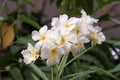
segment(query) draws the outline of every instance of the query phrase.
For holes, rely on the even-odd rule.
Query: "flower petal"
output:
[[[36,41],[40,40],[40,33],[37,31],[33,31],[32,34],[32,38],[35,42]]]
[[[45,35],[48,29],[49,28],[45,25],[39,30],[40,34],[41,35]]]
[[[31,53],[35,51],[34,47],[29,43],[28,44],[27,50],[31,52]]]

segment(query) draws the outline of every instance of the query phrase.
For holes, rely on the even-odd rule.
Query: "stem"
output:
[[[63,57],[61,61],[59,66],[58,67],[58,73],[59,77],[60,77],[63,71],[64,67],[64,65],[65,65],[68,58],[69,53],[66,53]]]
[[[91,47],[87,49],[81,53],[80,54],[69,61],[62,67],[64,68],[65,67],[78,58],[85,53],[91,49],[93,48]]]
[[[54,66],[52,66],[51,71],[51,75],[52,73],[51,78],[53,80],[54,80],[53,75],[54,77]]]

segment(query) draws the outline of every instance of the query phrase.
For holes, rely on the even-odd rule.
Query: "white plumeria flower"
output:
[[[24,50],[20,53],[23,55],[24,59],[23,61],[27,64],[28,64],[35,61],[39,56],[39,51],[40,47],[37,45],[36,44],[34,48],[29,42],[28,45],[27,49]]]
[[[42,59],[47,59],[47,64],[48,66],[53,65],[57,63],[59,63],[60,60],[63,54],[65,54],[65,53],[64,49],[58,46],[54,45],[47,45],[43,47],[42,47],[41,51],[41,55],[40,55]]]
[[[72,43],[71,50],[71,51],[73,55],[74,56],[75,56],[84,50],[85,50],[85,48],[84,44],[90,42],[90,40],[84,36],[80,36],[82,37],[78,36],[78,40],[77,38],[76,42]]]
[[[82,23],[79,21],[75,23],[75,27],[72,32],[76,34],[77,35],[84,35],[85,36],[89,34],[89,31],[87,27],[80,24]]]
[[[106,40],[105,35],[101,32],[101,28],[97,26],[97,27],[94,28],[94,30],[91,30],[89,35],[88,36],[89,39],[94,43],[100,44]]]
[[[35,30],[35,31],[32,32],[32,39],[35,41],[39,41],[36,43],[40,45],[40,46],[44,43],[50,43],[50,38],[51,34],[50,36],[51,30],[48,30],[48,27],[46,25],[42,27],[39,31],[39,32]]]
[[[75,17],[69,18],[68,17],[66,14],[62,14],[64,15],[60,15],[59,18],[54,18],[52,19],[52,23],[51,23],[53,27],[52,29],[53,29],[57,30],[61,32],[61,34],[67,34],[75,27],[74,23],[76,23],[77,19]]]
[[[61,47],[64,48],[65,52],[68,53],[71,49],[71,43],[76,41],[77,37],[76,35],[72,33],[68,34],[61,34],[57,32],[56,32],[54,36],[52,37],[54,41],[54,42],[56,45]]]
[[[83,9],[81,10],[82,16],[80,19],[83,24],[91,24],[99,22],[98,21],[98,19],[95,19],[86,14],[86,13]]]

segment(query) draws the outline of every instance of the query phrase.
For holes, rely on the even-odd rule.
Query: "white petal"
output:
[[[28,44],[27,50],[31,52],[34,52],[35,50],[33,46],[29,43]]]
[[[64,47],[63,47],[66,53],[68,53],[71,49],[71,43],[67,42]]]
[[[50,66],[54,64],[55,63],[55,59],[51,58],[47,59],[47,62],[46,62],[48,66]]]
[[[32,38],[35,42],[36,41],[40,40],[40,33],[37,31],[33,31],[32,34]]]
[[[68,16],[65,14],[61,15],[60,16],[60,21],[61,23],[65,23],[68,19]]]
[[[62,55],[56,55],[56,63],[59,63],[61,59]]]
[[[63,48],[61,47],[59,47],[58,50],[58,54],[61,55],[65,54],[65,52]]]
[[[51,26],[52,25],[54,27],[56,27],[57,23],[58,25],[59,19],[57,18],[52,18]]]
[[[85,37],[81,37],[80,40],[81,41],[84,43],[87,43],[91,41],[89,39]]]
[[[45,25],[39,30],[40,34],[41,35],[45,35],[48,29],[49,28]]]
[[[71,17],[68,22],[72,24],[74,24],[79,21],[79,18],[73,17]]]
[[[50,55],[48,48],[43,48],[41,49],[41,53],[40,57],[43,59],[48,59]]]
[[[23,57],[25,57],[29,55],[30,54],[28,50],[22,50],[21,55],[22,53]]]
[[[85,16],[87,15],[85,11],[82,9],[81,11],[82,15],[86,15]]]

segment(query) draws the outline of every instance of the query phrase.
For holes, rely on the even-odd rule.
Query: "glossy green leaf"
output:
[[[36,28],[36,29],[40,29],[40,28],[39,24],[27,17],[28,16],[22,15],[18,15],[17,18],[22,21]]]

